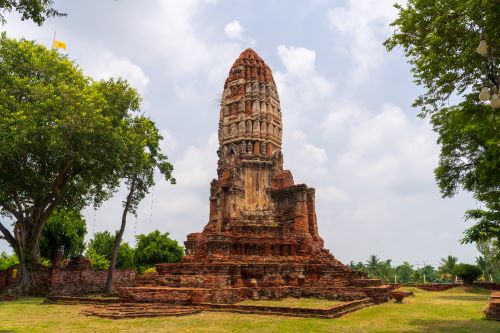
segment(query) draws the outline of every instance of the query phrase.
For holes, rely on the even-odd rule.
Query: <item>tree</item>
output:
[[[377,276],[385,282],[389,282],[393,281],[394,274],[394,270],[392,267],[392,263],[391,259],[386,259],[388,260],[382,261],[380,262],[378,270],[379,270],[379,275]]]
[[[482,279],[485,281],[487,281],[491,275],[492,271],[492,269],[489,264],[485,259],[484,257],[480,256],[478,257],[476,257],[476,265],[481,269],[482,273]]]
[[[133,116],[131,112],[139,110],[139,95],[123,80],[94,81],[83,75],[82,71],[68,58],[31,41],[8,39],[4,32],[0,40],[0,213],[13,219],[13,232],[0,223],[0,231],[20,259],[20,276],[17,292],[28,292],[34,287],[32,272],[40,261],[40,241],[44,225],[54,210],[60,206],[79,210],[89,204],[98,205],[110,196],[119,185],[120,170],[128,161],[126,144],[122,138],[127,136],[128,124]]]
[[[354,270],[363,272],[367,272],[366,266],[361,262],[354,263],[352,260],[349,265],[350,268]]]
[[[84,238],[87,232],[85,220],[79,211],[72,209],[59,208],[54,210],[43,228],[41,241],[40,244],[40,253],[42,257],[53,261],[58,251],[62,249],[65,257],[68,258],[74,257],[82,254],[85,248]]]
[[[401,284],[406,284],[410,282],[413,274],[413,266],[408,263],[409,262],[404,262],[404,263],[396,267],[396,273],[398,278],[398,282],[403,283]]]
[[[413,105],[421,109],[420,117],[430,116],[434,129],[438,134],[438,141],[441,145],[440,162],[435,171],[437,181],[443,197],[452,197],[462,188],[473,193],[476,199],[484,203],[485,208],[466,211],[466,219],[476,221],[475,225],[466,231],[464,242],[480,241],[493,238],[500,239],[500,174],[498,170],[500,163],[500,114],[490,106],[481,102],[473,91],[478,92],[481,87],[490,88],[492,93],[499,89],[500,79],[500,2],[496,0],[462,0],[452,1],[408,0],[406,5],[395,5],[399,12],[398,16],[392,24],[397,30],[384,43],[389,51],[400,45],[412,68],[412,72],[416,83],[424,87],[424,93],[417,98]],[[477,48],[481,40],[486,41],[488,45],[486,56],[478,55]],[[462,102],[452,106],[447,106],[450,96]]]
[[[94,249],[91,248],[86,250],[86,256],[90,261],[92,268],[98,270],[102,270],[109,269],[109,260],[104,257],[104,256],[97,253]]]
[[[488,241],[480,241],[476,243],[476,247],[482,256],[480,257],[484,263],[484,267],[483,272],[491,282],[500,283],[500,254],[499,246],[500,248],[500,243],[495,240],[490,240]]]
[[[128,214],[131,213],[136,215],[137,208],[146,195],[151,187],[155,185],[154,178],[155,170],[158,169],[163,176],[165,180],[170,180],[170,184],[175,184],[175,178],[172,177],[173,165],[167,161],[167,156],[161,153],[160,144],[162,137],[159,132],[153,121],[144,117],[137,117],[129,123],[130,128],[127,147],[128,162],[122,171],[122,176],[128,188],[128,194],[126,199],[123,203],[124,208],[122,214],[120,230],[116,233],[111,257],[106,286],[107,293],[112,293],[112,280],[120,245],[125,228]]]
[[[380,258],[377,256],[373,254],[369,256],[369,257],[366,264],[367,269],[371,277],[377,277],[379,272]]]
[[[446,258],[442,258],[441,260],[441,264],[438,269],[440,273],[447,277],[452,281],[450,282],[454,282],[454,273],[453,273],[458,261],[458,258],[450,255]]]
[[[431,122],[439,137],[438,142],[441,146],[439,165],[435,170],[435,175],[443,197],[452,197],[462,188],[473,193],[476,199],[485,203],[485,209],[467,210],[465,219],[477,221],[474,226],[466,230],[463,242],[468,243],[494,238],[500,241],[500,115],[495,112],[488,112],[487,106],[476,103],[476,95],[468,94],[464,102],[456,106],[442,108],[432,116]]]
[[[479,267],[475,265],[473,265],[461,263],[456,266],[453,271],[453,274],[459,277],[463,280],[464,284],[471,284],[483,273]]]
[[[115,238],[109,231],[105,231],[101,232],[96,232],[88,244],[86,254],[92,262],[94,268],[103,269],[109,269]],[[122,243],[119,249],[116,264],[116,268],[123,269],[130,269],[134,268],[134,249],[127,243]]]
[[[169,237],[169,233],[162,234],[158,229],[146,235],[142,234],[136,236],[137,241],[135,253],[135,261],[136,265],[141,272],[157,263],[171,263],[180,261],[184,254],[183,248],[178,245],[177,241],[173,240]]]
[[[15,254],[8,255],[7,253],[3,252],[1,253],[0,254],[0,271],[3,270],[5,270],[11,267],[12,266],[16,265],[20,262]]]
[[[16,11],[22,14],[22,20],[32,20],[40,26],[48,18],[58,16],[65,16],[66,14],[61,13],[56,10],[52,7],[54,1],[50,0],[0,0],[0,23],[5,24],[6,22],[3,13],[6,12]]]

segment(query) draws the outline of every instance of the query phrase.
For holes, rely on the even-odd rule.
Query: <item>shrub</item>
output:
[[[110,265],[110,261],[103,256],[99,254],[92,248],[91,248],[87,251],[86,255],[91,262],[92,268],[98,270],[108,269]]]
[[[469,264],[459,264],[453,269],[453,274],[461,278],[464,282],[464,284],[472,284],[478,277],[482,275],[482,271],[478,266]]]
[[[0,254],[0,270],[5,270],[11,267],[12,266],[16,265],[20,262],[15,254],[9,255],[7,253],[3,252],[1,253]]]
[[[171,263],[180,261],[184,253],[183,248],[178,245],[177,241],[170,238],[168,233],[161,234],[160,231],[156,230],[146,235],[142,234],[136,236],[137,242],[134,259],[139,272],[142,272],[147,269],[158,263]]]
[[[114,246],[115,236],[108,231],[102,232],[96,232],[93,237],[89,242],[87,246],[87,250],[86,255],[94,262],[92,259],[95,254],[99,255],[101,257],[107,261],[107,267],[104,268],[109,268],[109,265],[111,258],[113,246]],[[128,243],[122,242],[119,249],[118,256],[116,264],[116,269],[130,269],[134,268],[134,249],[130,247]],[[95,260],[103,260],[95,258]]]
[[[156,267],[152,267],[147,269],[146,269],[143,274],[153,274],[157,272],[156,269]]]

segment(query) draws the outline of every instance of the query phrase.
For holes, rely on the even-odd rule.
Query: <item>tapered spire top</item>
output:
[[[235,80],[244,79],[248,81],[252,81],[256,80],[265,83],[274,83],[272,72],[270,68],[258,54],[251,48],[247,48],[247,49],[243,51],[233,64],[230,70],[229,75],[225,83],[225,89],[229,83]]]

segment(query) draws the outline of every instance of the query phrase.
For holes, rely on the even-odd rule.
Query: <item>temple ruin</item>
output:
[[[209,220],[202,233],[189,234],[185,243],[186,255],[180,263],[156,264],[157,274],[138,277],[135,286],[118,288],[122,301],[158,301],[188,304],[215,303],[234,303],[248,298],[265,299],[288,297],[313,297],[344,300],[370,299],[376,302],[387,301],[390,296],[390,287],[383,285],[380,280],[367,278],[364,273],[354,271],[337,260],[324,246],[318,231],[315,209],[315,190],[303,184],[295,184],[291,171],[283,169],[282,138],[282,120],[279,96],[270,68],[255,51],[247,48],[231,66],[222,94],[218,135],[219,141],[217,173],[218,177],[211,182]]]

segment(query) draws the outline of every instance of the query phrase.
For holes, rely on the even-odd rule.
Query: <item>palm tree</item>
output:
[[[369,274],[370,272],[371,277],[377,277],[378,275],[379,268],[380,264],[380,258],[377,256],[373,254],[371,255],[370,255],[367,261],[366,267],[367,267]]]
[[[489,277],[491,281],[491,276],[492,268],[488,261],[482,256],[478,256],[480,257],[476,257],[476,264],[480,267],[483,272],[483,279],[486,281]]]
[[[454,282],[454,278],[453,271],[458,261],[458,257],[454,257],[450,255],[446,258],[442,258],[441,260],[441,264],[439,267],[439,272],[442,274],[447,275],[451,277],[451,282],[453,283]]]

